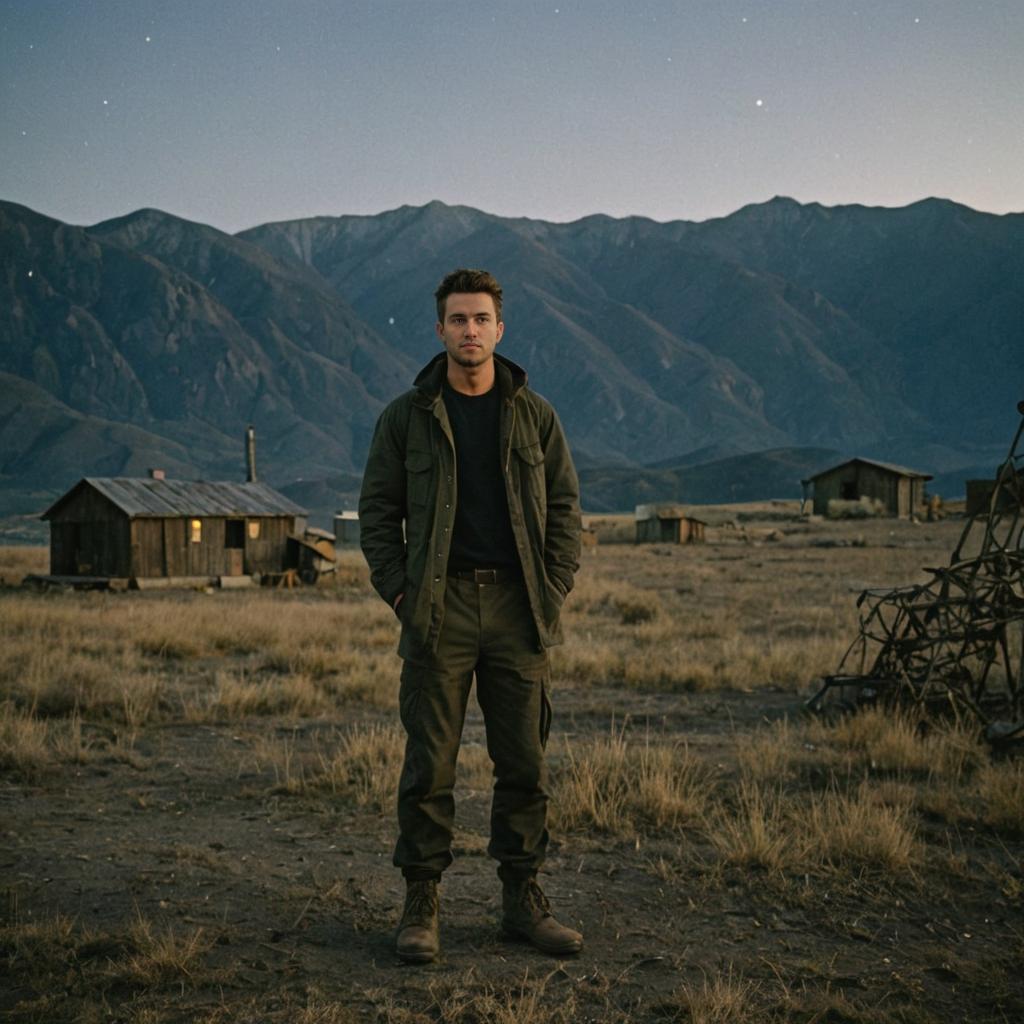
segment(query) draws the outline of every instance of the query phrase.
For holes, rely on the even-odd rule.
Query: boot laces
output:
[[[534,879],[530,879],[527,885],[525,896],[527,904],[539,911],[544,916],[551,916],[551,911],[549,901],[538,883]]]
[[[429,881],[408,883],[403,919],[403,924],[418,924],[429,925],[432,921],[437,908],[437,899],[436,884]]]

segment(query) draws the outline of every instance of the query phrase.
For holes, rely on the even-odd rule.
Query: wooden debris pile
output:
[[[947,566],[926,570],[930,577],[925,583],[888,590],[866,590],[859,596],[860,632],[843,657],[836,675],[827,676],[807,705],[812,711],[846,710],[873,703],[914,706],[926,712],[945,708],[964,709],[978,718],[990,743],[1024,742],[1024,452],[1018,451],[1024,428],[1023,418],[996,479],[988,507],[969,518]],[[1024,418],[1023,401],[1017,407]]]

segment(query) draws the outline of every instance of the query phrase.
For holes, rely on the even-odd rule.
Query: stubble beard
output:
[[[482,352],[478,355],[468,355],[461,352],[461,349],[454,352],[449,351],[449,357],[458,365],[467,368],[474,368],[483,365],[492,358],[492,354]]]

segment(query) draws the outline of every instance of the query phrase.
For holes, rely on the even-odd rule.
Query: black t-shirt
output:
[[[496,385],[483,395],[473,396],[458,393],[445,380],[443,396],[455,443],[457,476],[457,503],[449,561],[449,569],[517,567],[518,559],[510,518],[501,461],[500,442],[501,397]]]

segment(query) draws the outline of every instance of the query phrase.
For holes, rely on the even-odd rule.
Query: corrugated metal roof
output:
[[[147,478],[84,478],[43,514],[45,519],[74,492],[83,485],[92,487],[132,518],[148,517],[213,516],[250,516],[307,515],[306,511],[264,483],[190,481]]]
[[[861,457],[854,457],[832,465],[815,473],[801,482],[809,482],[850,463],[857,462],[879,468],[898,475],[924,479],[928,480],[933,479],[932,475],[928,474],[906,467]]]

